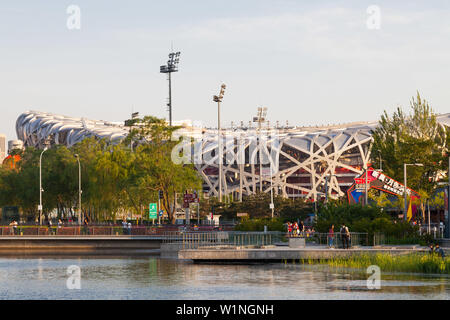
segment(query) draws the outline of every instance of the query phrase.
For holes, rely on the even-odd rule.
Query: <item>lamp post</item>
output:
[[[44,152],[48,150],[47,145],[42,152],[41,151],[39,162],[39,183],[40,199],[40,203],[38,207],[39,215],[39,222],[41,226],[42,224],[42,213],[43,209],[42,202],[42,194],[43,190],[42,185],[42,156]]]
[[[225,84],[222,84],[219,96],[215,95],[213,97],[213,101],[218,103],[218,163],[219,167],[218,178],[218,190],[219,202],[222,202],[222,167],[223,157],[222,153],[221,132],[220,110],[220,103],[222,102],[226,86]]]
[[[445,222],[444,220],[445,234],[445,238],[450,238],[450,156],[449,158],[449,165],[448,178],[449,180],[447,192],[447,218]]]
[[[81,218],[82,220],[81,214],[82,216],[81,203],[81,196],[82,192],[81,187],[81,171],[80,158],[78,154],[75,154],[75,156],[78,162],[79,176],[79,196],[78,213],[78,220],[80,225],[82,222]]]
[[[407,218],[407,166],[423,166],[423,164],[418,163],[410,164],[406,164],[405,162],[404,167],[404,219],[406,222]]]
[[[178,67],[180,52],[173,52],[169,54],[169,59],[167,63],[167,65],[160,66],[160,73],[167,73],[168,75],[169,89],[169,96],[167,106],[168,106],[169,116],[169,122],[171,127],[172,125],[172,109],[171,88],[171,74],[172,72],[176,72],[178,71]]]

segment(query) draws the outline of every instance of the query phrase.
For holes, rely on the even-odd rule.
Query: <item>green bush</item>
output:
[[[387,214],[381,211],[381,209],[375,206],[363,206],[359,204],[354,205],[339,203],[330,203],[322,207],[318,215],[318,220],[315,228],[320,232],[327,232],[333,223],[335,227],[335,231],[339,231],[340,227],[344,222],[351,232],[359,232],[368,233],[369,240],[373,240],[375,234],[382,233],[385,237],[385,244],[420,244],[427,241],[418,236],[418,226],[414,226],[407,222],[401,221],[396,221]]]

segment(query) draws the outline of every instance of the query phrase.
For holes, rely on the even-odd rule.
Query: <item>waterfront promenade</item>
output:
[[[198,231],[192,231],[178,230],[179,227],[172,228],[152,227],[135,227],[130,230],[112,226],[110,227],[90,227],[88,233],[84,233],[82,227],[71,227],[62,232],[62,228],[54,230],[61,233],[53,232],[48,235],[48,228],[41,227],[22,229],[20,233],[16,229],[11,232],[4,232],[0,239],[0,256],[39,255],[136,255],[144,256],[158,255],[162,257],[193,261],[195,263],[243,263],[266,262],[293,262],[301,260],[321,260],[337,258],[349,258],[357,255],[387,253],[394,255],[400,255],[412,253],[426,254],[429,248],[417,245],[368,245],[366,241],[367,237],[360,233],[358,243],[349,249],[342,249],[339,245],[331,249],[322,243],[320,237],[307,239],[314,242],[305,242],[305,238],[287,238],[285,233],[272,232]],[[300,246],[290,246],[287,240],[302,241]],[[37,234],[33,235],[22,234],[24,229]],[[174,229],[179,231],[167,231]]]
[[[388,246],[366,247],[358,247],[347,249],[330,249],[326,246],[307,246],[304,248],[290,248],[286,246],[270,246],[262,248],[253,248],[237,247],[231,248],[219,247],[195,249],[182,249],[177,252],[177,258],[184,260],[191,260],[195,263],[242,263],[265,262],[293,262],[303,260],[323,260],[339,258],[349,258],[355,256],[366,254],[383,254],[400,255],[414,253],[427,253],[429,248],[418,246]]]

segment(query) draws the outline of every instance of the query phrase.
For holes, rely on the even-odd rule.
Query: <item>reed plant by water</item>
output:
[[[402,255],[393,255],[386,253],[380,253],[375,255],[363,254],[354,256],[347,258],[336,258],[324,260],[303,260],[303,263],[308,264],[326,264],[330,266],[338,268],[339,267],[365,269],[372,265],[378,265],[383,272],[406,272],[417,273],[440,274],[450,274],[450,258],[448,257],[444,259],[438,255],[422,254],[417,253]]]

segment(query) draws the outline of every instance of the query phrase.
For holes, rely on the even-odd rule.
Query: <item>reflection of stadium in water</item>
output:
[[[371,122],[319,127],[291,127],[263,128],[259,133],[255,128],[243,127],[222,129],[224,140],[223,147],[224,160],[222,176],[224,195],[233,194],[234,199],[238,199],[240,194],[249,195],[260,191],[269,193],[272,185],[274,193],[289,197],[305,197],[311,199],[317,199],[325,196],[325,184],[328,179],[328,187],[331,197],[344,196],[346,191],[354,183],[354,178],[362,173],[366,165],[370,163],[369,145],[372,140],[371,133],[378,123]],[[34,111],[27,111],[19,116],[16,123],[17,136],[28,146],[43,147],[45,139],[49,139],[51,144],[62,144],[70,146],[88,137],[98,137],[114,142],[119,141],[128,135],[129,129],[123,123],[89,120],[82,118],[75,118]],[[179,133],[198,139],[196,143],[202,143],[192,149],[201,151],[201,159],[211,158],[216,161],[194,161],[196,168],[204,180],[203,191],[216,197],[218,193],[217,129],[206,129],[185,125]],[[255,142],[259,135],[273,137],[267,140],[266,149],[263,142],[261,156],[269,152],[272,156],[272,166],[277,169],[270,176],[270,164],[265,162],[260,166],[259,144]],[[450,114],[438,115],[438,121],[443,125],[450,126]],[[231,140],[231,147],[225,144]],[[244,161],[239,161],[240,157],[245,157]],[[239,150],[239,145],[243,145],[243,149]]]

